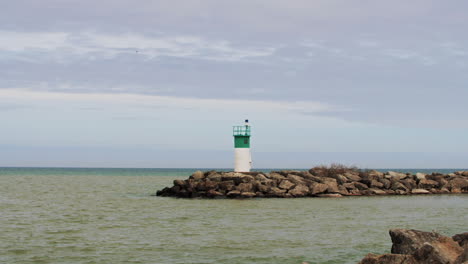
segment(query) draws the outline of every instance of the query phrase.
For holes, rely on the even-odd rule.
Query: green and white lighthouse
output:
[[[251,127],[249,124],[248,120],[245,120],[245,124],[242,126],[233,126],[234,145],[235,149],[234,172],[249,172],[252,167],[252,162],[250,149],[250,145]]]

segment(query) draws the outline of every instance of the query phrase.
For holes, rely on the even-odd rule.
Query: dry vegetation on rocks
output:
[[[185,180],[174,180],[174,185],[157,192],[157,196],[170,196],[184,198],[241,198],[264,197],[291,198],[296,197],[327,197],[387,195],[434,194],[468,193],[468,171],[463,171],[447,174],[433,173],[428,175],[420,173],[412,174],[389,171],[385,173],[374,170],[363,171],[355,167],[347,167],[336,163],[329,166],[319,166],[306,171],[285,170],[279,171],[273,171],[269,173],[255,172],[244,173],[211,171],[205,172],[197,171]]]

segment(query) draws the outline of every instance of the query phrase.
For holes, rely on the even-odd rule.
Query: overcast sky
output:
[[[394,0],[390,1],[368,0],[246,0],[228,1],[218,0],[122,1],[52,0],[30,1],[16,0],[3,2],[0,11],[0,166],[185,167],[231,167],[233,162],[232,126],[249,117],[253,127],[252,150],[255,167],[309,167],[321,163],[338,162],[368,167],[468,168],[468,26],[468,2],[463,0]]]

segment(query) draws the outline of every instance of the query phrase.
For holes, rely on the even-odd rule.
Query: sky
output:
[[[252,145],[253,165],[257,168],[305,168],[334,162],[370,168],[468,168],[468,162],[468,15],[468,2],[460,0],[437,1],[433,0],[293,0],[289,1],[269,0],[188,0],[154,1],[106,0],[99,1],[51,0],[34,1],[17,0],[4,2],[0,11],[0,166],[117,167],[184,167],[229,168],[233,166],[232,126],[249,119],[252,125]]]

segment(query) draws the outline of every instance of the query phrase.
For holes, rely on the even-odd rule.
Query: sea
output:
[[[0,168],[0,263],[12,264],[17,263],[84,263],[162,263],[172,264],[199,263],[233,264],[256,263],[262,264],[283,263],[299,264],[303,262],[314,264],[356,263],[369,253],[390,253],[391,241],[387,231],[393,228],[407,228],[438,232],[449,236],[468,231],[468,195],[397,196],[322,198],[221,200],[183,199],[153,196],[156,191],[172,184],[174,179],[186,179],[196,169],[55,168]],[[391,169],[395,171],[416,172],[454,172],[462,169],[427,170]]]

